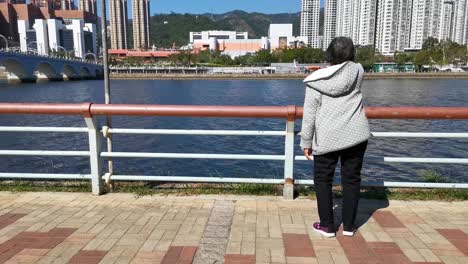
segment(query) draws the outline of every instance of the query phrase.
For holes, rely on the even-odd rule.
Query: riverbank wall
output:
[[[239,80],[283,80],[303,80],[308,75],[302,74],[134,74],[118,74],[112,73],[110,76],[111,79],[143,79],[166,80],[230,80],[234,79]],[[468,79],[468,72],[464,73],[365,73],[365,79],[443,79]]]

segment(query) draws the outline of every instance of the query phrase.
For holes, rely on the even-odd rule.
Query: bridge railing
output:
[[[77,104],[16,103],[0,103],[0,114],[63,115],[83,115],[87,127],[22,127],[0,126],[0,132],[43,133],[53,132],[66,133],[87,133],[89,146],[87,151],[24,150],[0,150],[0,156],[71,156],[90,157],[90,174],[53,174],[0,172],[0,178],[17,179],[87,179],[92,181],[92,192],[97,195],[103,192],[103,180],[130,181],[208,182],[227,183],[251,183],[284,184],[284,196],[289,199],[293,197],[294,184],[313,184],[313,180],[294,179],[293,169],[295,161],[302,161],[307,160],[301,155],[296,155],[294,150],[295,128],[295,120],[301,118],[303,109],[295,106],[194,106],[172,105],[108,105],[87,103]],[[278,155],[240,154],[173,153],[111,152],[101,151],[101,144],[104,138],[112,134],[175,135],[251,136],[278,137],[284,137],[284,152]],[[103,159],[116,159],[120,158],[217,159],[252,160],[268,160],[284,162],[284,179],[259,178],[200,177],[191,175],[183,176],[169,176],[157,175],[153,176],[137,175],[110,175],[104,172],[102,165]],[[155,116],[241,118],[271,118],[284,119],[286,124],[285,130],[277,131],[237,130],[187,130],[120,128],[98,127],[97,116]],[[365,109],[369,119],[441,119],[468,120],[468,107],[370,107]],[[368,157],[375,161],[394,163],[413,163],[468,164],[468,158],[455,158],[433,157],[418,158],[412,157]],[[425,138],[468,139],[468,133],[430,133],[396,132],[374,132],[373,136],[377,138]],[[468,188],[468,183],[389,182],[385,181],[372,186],[390,187],[425,188]]]
[[[84,63],[95,64],[99,64],[97,61],[93,60],[88,60],[76,57],[59,56],[53,55],[42,55],[37,53],[37,50],[29,49],[28,48],[28,52],[24,52],[13,47],[11,47],[7,49],[0,49],[1,52],[11,53],[15,54],[30,55],[39,56],[37,57],[52,58],[65,60],[72,61],[76,61]]]

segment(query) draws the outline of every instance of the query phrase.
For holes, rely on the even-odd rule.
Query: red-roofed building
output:
[[[161,59],[168,58],[170,55],[179,53],[179,51],[164,51],[166,50],[160,51],[138,51],[122,49],[112,49],[108,50],[109,55],[113,55],[115,57],[123,59],[124,58],[132,57],[136,57],[148,59]]]

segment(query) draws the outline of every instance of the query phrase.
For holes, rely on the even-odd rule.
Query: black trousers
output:
[[[360,194],[361,178],[361,172],[364,156],[367,146],[367,141],[355,146],[342,150],[321,155],[314,155],[314,179],[320,222],[321,226],[328,227],[330,232],[335,232],[333,207],[332,188],[333,179],[337,163],[340,157],[341,163],[341,172],[343,191],[342,217],[344,230],[351,231],[354,229]]]

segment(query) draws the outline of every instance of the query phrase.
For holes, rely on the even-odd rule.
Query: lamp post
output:
[[[68,55],[67,51],[63,46],[57,45],[56,46],[58,50],[59,48],[63,50],[65,55],[65,56],[69,57],[66,55]]]
[[[103,59],[104,85],[105,100],[105,104],[111,104],[110,88],[109,77],[108,58],[107,41],[107,29],[106,6],[106,0],[100,0],[101,10],[101,33],[102,43],[101,47]],[[108,159],[108,173],[109,177],[105,179],[108,186],[112,188],[111,180],[110,178],[113,174],[113,163],[112,159]],[[107,138],[107,148],[108,152],[112,152],[112,138],[110,133]],[[111,127],[112,124],[110,116],[106,116],[106,123],[107,127]]]
[[[87,55],[92,55],[94,59],[95,63],[97,63],[97,58],[95,54],[93,53],[86,53],[85,55],[84,53],[84,58],[85,60]]]
[[[38,49],[37,45],[37,41],[33,41],[28,43],[27,44],[27,49],[29,49],[29,46],[34,43],[36,44],[36,51]]]

